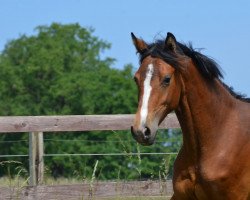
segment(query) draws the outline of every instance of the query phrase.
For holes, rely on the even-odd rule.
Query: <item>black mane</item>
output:
[[[177,48],[178,54],[181,54],[190,57],[193,61],[196,67],[203,77],[209,82],[213,82],[214,79],[219,79],[219,80],[223,79],[223,74],[222,74],[220,66],[212,59],[195,50],[192,46],[191,44],[187,45],[177,42]],[[148,49],[143,51],[140,55],[140,64],[147,56],[151,55],[149,56],[160,58],[178,70],[181,66],[180,65],[180,56],[170,51],[165,50],[165,41],[161,40],[157,40],[156,42],[149,44],[148,45]],[[239,94],[234,91],[232,87],[227,86],[226,84],[221,81],[224,87],[229,91],[231,95],[235,97],[235,98],[245,102],[250,102],[250,98],[247,98],[245,95]]]

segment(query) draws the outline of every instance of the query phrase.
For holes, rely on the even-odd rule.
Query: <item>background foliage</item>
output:
[[[11,115],[72,115],[97,114],[134,113],[137,105],[137,90],[133,80],[133,69],[131,65],[125,65],[122,71],[111,67],[115,60],[114,58],[107,58],[101,59],[100,55],[102,51],[109,49],[111,45],[93,35],[93,30],[84,28],[77,24],[62,25],[54,23],[49,26],[40,26],[36,28],[37,34],[33,36],[22,35],[17,39],[8,42],[0,56],[0,115],[4,116]],[[167,163],[173,164],[173,157],[167,156],[156,156],[118,157],[107,156],[103,157],[96,156],[76,157],[45,157],[45,163],[47,170],[47,174],[56,177],[64,176],[85,178],[91,174],[96,160],[100,160],[97,173],[100,179],[107,179],[124,178],[128,179],[158,177],[160,173],[165,176],[169,173]],[[165,152],[178,151],[180,144],[180,131],[176,130],[174,132],[160,131],[158,138],[159,142],[152,147],[142,147],[137,145],[128,132],[106,132],[45,134],[45,153],[106,153],[127,152]],[[28,134],[13,134],[0,134],[0,154],[28,154]],[[14,159],[23,163],[26,170],[28,166],[28,159],[22,157]],[[5,168],[0,166],[0,177],[7,173]]]

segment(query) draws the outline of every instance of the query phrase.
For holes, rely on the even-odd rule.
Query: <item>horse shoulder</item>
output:
[[[222,146],[218,145],[204,158],[200,161],[199,166],[197,170],[197,175],[199,182],[196,191],[206,191],[207,196],[211,196],[215,199],[219,199],[223,196],[228,196],[227,199],[240,199],[239,194],[246,199],[246,195],[250,192],[250,160],[248,159],[250,152],[250,141],[244,132],[242,136],[238,135],[234,137],[236,138],[226,140],[224,137],[224,143],[219,140],[218,144],[223,144]],[[197,194],[203,194],[200,192],[196,192],[196,196],[200,196]],[[229,130],[226,131],[230,132]]]

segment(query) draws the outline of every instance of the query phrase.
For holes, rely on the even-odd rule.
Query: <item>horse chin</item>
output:
[[[141,137],[139,137],[133,134],[133,138],[140,144],[144,146],[149,146],[154,144],[155,140],[155,135],[153,136],[152,134],[151,136],[147,138]]]
[[[150,146],[154,144],[155,143],[156,133],[155,131],[151,136],[146,139],[143,138],[141,141],[138,141],[141,145],[146,146]]]
[[[154,144],[155,140],[150,141],[152,140],[148,141],[144,141],[143,143],[140,143],[141,145],[146,146],[150,146]]]

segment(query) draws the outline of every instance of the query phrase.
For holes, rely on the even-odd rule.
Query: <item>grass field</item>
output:
[[[23,200],[35,198],[41,200],[53,199],[58,200],[64,199],[73,200],[97,199],[104,200],[153,200],[170,199],[172,192],[172,185],[171,181],[161,178],[158,180],[136,181],[121,180],[119,179],[111,181],[102,181],[98,180],[95,174],[98,161],[97,161],[93,170],[92,176],[87,179],[75,178],[59,178],[55,179],[46,174],[41,184],[35,187],[30,187],[28,173],[23,167],[17,167],[15,176],[8,171],[8,176],[0,177],[0,189],[1,199]],[[0,162],[1,165],[6,164],[15,164],[15,161]]]

